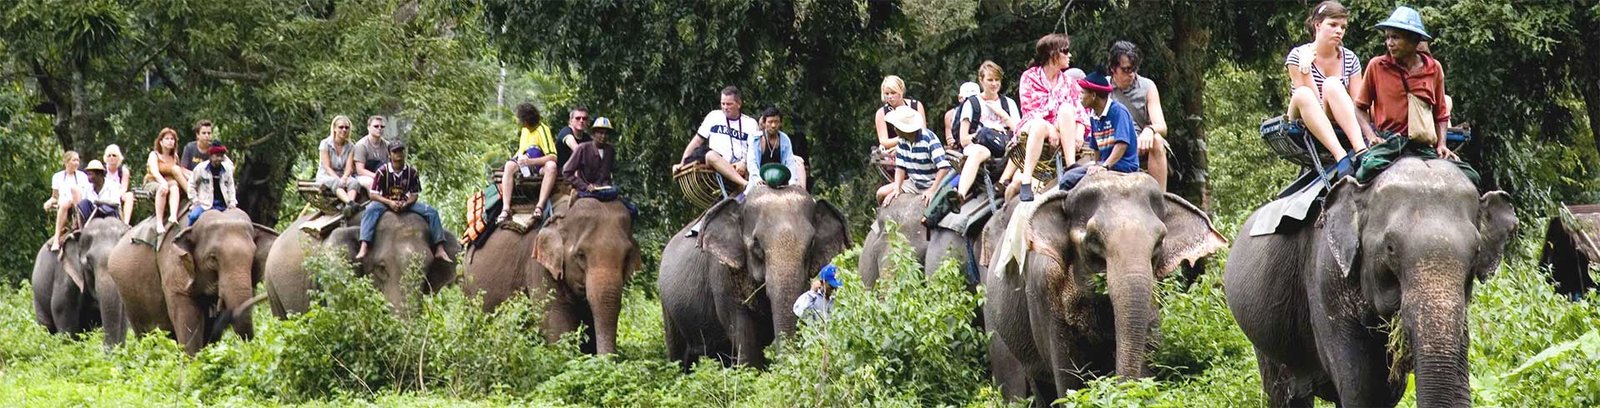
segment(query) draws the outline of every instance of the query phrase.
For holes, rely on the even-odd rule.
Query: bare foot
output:
[[[453,262],[453,260],[447,252],[442,245],[435,248],[434,255],[437,260],[448,262]]]
[[[357,253],[354,257],[355,260],[360,261],[364,260],[367,252],[367,243],[362,242],[359,248]]]
[[[534,208],[532,213],[533,217],[537,219],[542,217],[542,213],[543,205],[541,205]]]
[[[165,223],[158,221],[155,224],[155,229],[158,235],[164,234],[166,232]]]
[[[56,252],[60,251],[61,243],[61,236],[55,236],[51,238],[51,243],[49,251]]]

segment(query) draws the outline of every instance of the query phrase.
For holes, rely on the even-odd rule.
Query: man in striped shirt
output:
[[[895,172],[894,181],[878,189],[877,196],[882,205],[886,205],[894,200],[902,191],[920,192],[922,205],[927,205],[936,190],[933,186],[935,180],[943,179],[951,167],[946,158],[943,146],[935,135],[925,128],[925,119],[916,110],[902,106],[885,115],[885,121],[889,123],[901,140],[896,149]]]

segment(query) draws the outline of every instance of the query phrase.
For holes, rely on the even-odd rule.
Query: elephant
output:
[[[107,347],[122,343],[126,330],[126,319],[115,281],[108,272],[108,261],[117,241],[130,227],[115,217],[96,217],[87,221],[83,227],[68,237],[58,252],[48,251],[49,243],[42,245],[37,255],[32,277],[33,299],[36,320],[52,333],[65,333],[75,336],[102,324],[106,333],[104,341]]]
[[[859,272],[866,287],[874,287],[881,274],[888,252],[888,222],[892,221],[898,225],[898,230],[913,250],[915,258],[922,262],[928,255],[929,231],[921,222],[926,205],[922,201],[920,193],[903,193],[898,195],[885,206],[879,207],[876,217],[864,242],[859,259]],[[938,263],[924,268],[936,269]]]
[[[790,307],[809,287],[809,282],[825,264],[850,245],[845,216],[825,200],[817,200],[800,188],[771,188],[764,185],[755,187],[742,201],[726,199],[704,212],[705,228],[697,238],[688,238],[682,230],[669,241],[663,252],[657,289],[661,300],[668,357],[687,371],[700,356],[715,357],[725,365],[738,364],[761,368],[767,364],[762,350],[780,334],[794,334],[797,320]]]
[[[1185,262],[1193,262],[1226,246],[1226,240],[1213,228],[1206,214],[1180,197],[1163,193],[1154,179],[1145,173],[1090,172],[1073,190],[1047,192],[1033,204],[1022,204],[1014,199],[985,226],[983,248],[989,271],[981,275],[987,293],[982,312],[989,331],[1018,361],[1038,404],[1046,404],[1071,389],[1080,388],[1089,376],[1113,372],[1124,380],[1150,376],[1147,357],[1158,341],[1159,314],[1155,301],[1155,284]],[[1005,378],[1014,368],[994,365],[995,376]]]
[[[1271,406],[1310,406],[1312,395],[1337,402],[1343,406],[1395,406],[1407,388],[1406,373],[1414,366],[1418,406],[1468,406],[1471,402],[1468,374],[1466,312],[1474,282],[1486,281],[1498,268],[1507,241],[1514,235],[1517,222],[1508,194],[1500,190],[1482,194],[1451,161],[1410,158],[1402,158],[1365,185],[1350,177],[1337,182],[1326,195],[1316,223],[1298,223],[1295,230],[1250,237],[1252,225],[1267,221],[1258,209],[1241,228],[1224,271],[1225,296],[1231,313],[1255,349],[1264,391]],[[1400,335],[1410,352],[1396,355],[1387,346],[1392,334]]]
[[[548,342],[557,342],[562,335],[578,330],[580,323],[588,332],[581,349],[588,353],[607,354],[616,353],[617,328],[623,288],[631,275],[641,267],[641,253],[633,235],[632,218],[622,201],[602,201],[592,198],[575,198],[567,208],[558,207],[550,221],[539,230],[522,233],[507,229],[497,230],[488,237],[482,247],[472,250],[468,257],[462,288],[468,296],[482,295],[485,311],[491,311],[517,292],[542,301],[544,321],[540,330]]]
[[[254,295],[254,285],[261,280],[267,252],[279,235],[271,228],[251,222],[250,217],[240,209],[233,208],[222,211],[205,211],[193,224],[165,232],[158,250],[133,241],[130,233],[121,239],[111,253],[116,259],[110,267],[124,302],[130,324],[139,335],[156,328],[170,332],[191,356],[208,344],[217,341],[225,328],[230,327],[243,339],[253,338],[252,304],[262,299]]]
[[[406,310],[406,292],[404,277],[413,261],[422,262],[424,277],[420,287],[424,293],[434,293],[456,280],[456,263],[429,257],[433,250],[427,238],[428,223],[422,216],[408,212],[386,212],[376,225],[376,239],[371,243],[367,256],[359,261],[354,258],[360,245],[360,225],[351,225],[335,229],[319,242],[301,232],[299,227],[306,219],[299,220],[286,231],[287,243],[275,244],[269,257],[270,267],[264,279],[274,314],[281,318],[291,314],[301,314],[309,310],[313,285],[309,273],[301,266],[305,256],[311,248],[319,245],[345,249],[346,259],[357,265],[357,274],[373,277],[375,286],[396,311]],[[457,237],[447,230],[444,243],[447,252],[453,260],[462,251]]]

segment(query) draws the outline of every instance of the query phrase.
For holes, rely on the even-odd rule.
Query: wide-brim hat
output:
[[[906,105],[903,105],[890,111],[884,118],[885,122],[891,125],[896,129],[904,133],[916,133],[921,131],[925,126],[925,120],[920,113]]]
[[[1374,26],[1376,28],[1390,28],[1402,30],[1414,33],[1420,36],[1423,41],[1427,41],[1432,40],[1432,36],[1426,32],[1422,19],[1419,12],[1411,7],[1398,6],[1387,19]]]
[[[100,160],[91,160],[88,164],[84,169],[86,171],[107,171],[103,164]]]
[[[762,166],[759,170],[760,176],[767,186],[776,188],[786,186],[791,177],[791,173],[787,166],[777,163],[769,163]]]

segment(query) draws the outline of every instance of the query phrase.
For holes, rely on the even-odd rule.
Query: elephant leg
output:
[[[736,363],[742,365],[755,368],[764,368],[766,363],[763,352],[764,345],[760,342],[760,333],[757,326],[760,320],[754,317],[752,312],[745,309],[735,313],[734,321],[731,327],[730,338],[733,344]]]
[[[686,354],[686,348],[683,340],[679,338],[671,313],[663,307],[663,315],[664,343],[665,343],[669,360],[677,362],[682,370],[686,373],[692,368],[693,360],[690,360]]]
[[[108,349],[121,344],[125,341],[127,326],[127,319],[122,300],[112,276],[106,273],[101,273],[96,277],[95,290],[99,303],[101,319],[105,334],[104,344]]]
[[[192,355],[198,353],[203,346],[206,332],[204,325],[205,321],[204,317],[194,298],[188,295],[177,293],[172,290],[166,290],[166,304],[173,328],[173,333],[178,343],[183,345],[187,354]]]
[[[558,342],[561,336],[578,330],[581,320],[575,311],[576,306],[570,298],[561,294],[556,294],[547,302],[544,312],[545,319],[543,332],[547,342],[552,343]],[[586,340],[586,343],[593,340]]]
[[[1313,407],[1313,401],[1310,395],[1294,388],[1295,379],[1288,367],[1266,356],[1261,350],[1257,349],[1256,353],[1263,391],[1267,398],[1266,402],[1268,407]]]
[[[1054,400],[1058,398],[1058,389],[1051,378],[1047,377],[1040,377],[1038,378],[1032,378],[1033,400],[1032,407],[1043,408],[1050,408]]]
[[[999,337],[993,337],[990,343],[988,354],[992,379],[1000,388],[1003,396],[1009,399],[1020,399],[1026,397],[1029,380],[1020,360],[1012,354],[1007,345]]]
[[[1398,390],[1391,388],[1388,379],[1387,352],[1382,340],[1363,335],[1353,335],[1333,340],[1345,342],[1324,347],[1324,355],[1329,356],[1327,361],[1339,363],[1327,365],[1336,388],[1341,406],[1394,406],[1401,396],[1404,386]],[[1352,327],[1346,327],[1345,333],[1364,333],[1367,329],[1357,324]]]
[[[56,281],[50,300],[50,309],[57,332],[65,333],[75,338],[83,330],[81,318],[81,304],[77,291],[70,282],[64,282],[64,279]]]

